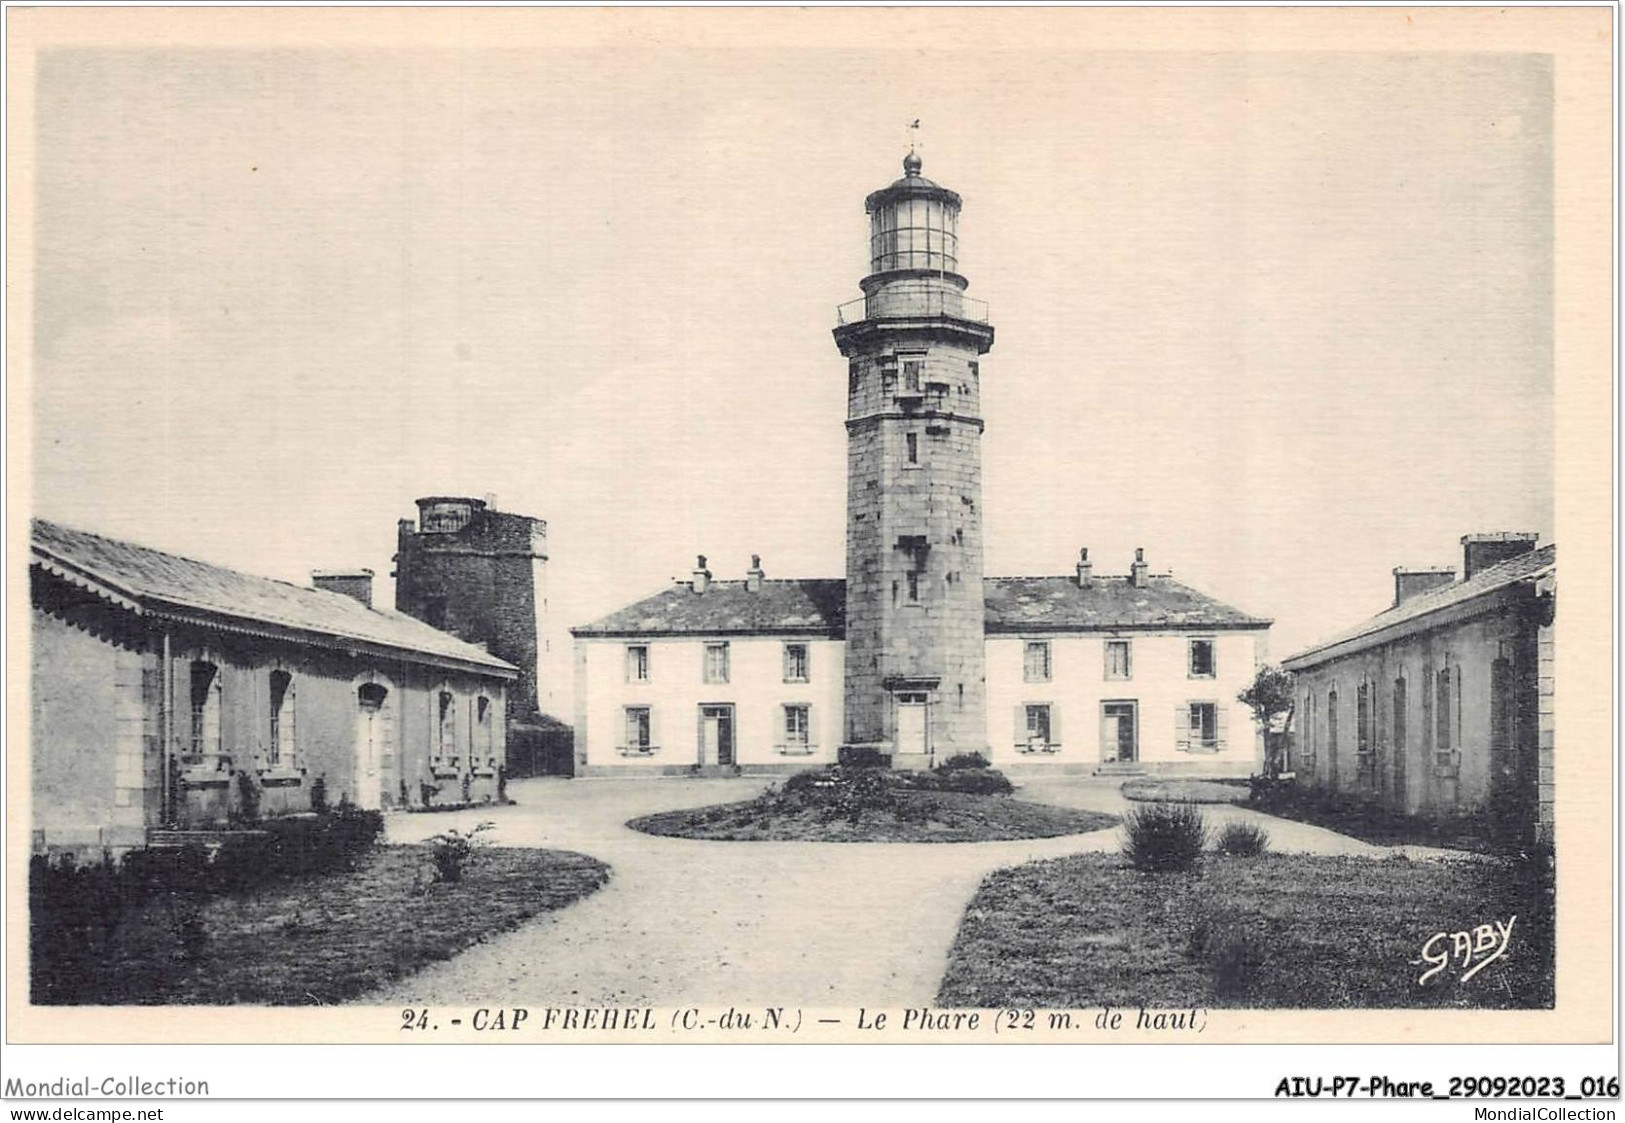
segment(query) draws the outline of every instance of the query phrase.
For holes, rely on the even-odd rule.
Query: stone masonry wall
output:
[[[849,406],[846,739],[849,744],[889,744],[893,738],[892,679],[939,679],[927,713],[931,746],[937,757],[986,749],[980,466],[978,348],[971,342],[900,329],[868,338],[860,351],[849,354]],[[883,357],[924,354],[919,396],[911,399],[899,363],[882,363]],[[909,571],[917,571],[918,601],[909,599]]]

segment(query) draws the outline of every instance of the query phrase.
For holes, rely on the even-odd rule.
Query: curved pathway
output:
[[[510,785],[519,806],[465,812],[389,816],[389,842],[417,842],[452,826],[463,830],[486,818],[498,824],[489,837],[497,844],[585,851],[613,867],[609,885],[582,901],[533,921],[361,999],[366,1004],[448,1004],[493,999],[522,1004],[897,1006],[929,1004],[935,995],[964,907],[986,873],[1035,859],[1118,848],[1117,828],[1059,838],[965,844],[911,844],[699,841],[648,836],[624,827],[626,820],[649,812],[748,799],[766,787],[764,779],[662,780],[531,780]],[[1203,807],[1217,820],[1247,817],[1266,823],[1275,850],[1375,856],[1392,852],[1323,829],[1234,808]],[[1075,779],[1033,782],[1019,792],[1022,798],[1119,814],[1128,807],[1115,783]]]

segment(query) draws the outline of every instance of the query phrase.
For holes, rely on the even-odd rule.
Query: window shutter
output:
[[[1216,706],[1217,713],[1216,720],[1216,730],[1218,746],[1218,751],[1224,752],[1228,747],[1228,725],[1229,709],[1227,705],[1220,704]]]
[[[809,703],[806,707],[806,747],[810,750],[816,747],[820,741],[817,724],[817,710],[815,706]]]
[[[660,728],[660,711],[658,707],[650,706],[649,711],[649,748],[653,749],[662,746]]]
[[[1026,744],[1027,736],[1025,705],[1018,704],[1014,707],[1013,716],[1013,744],[1018,747]]]
[[[1059,705],[1050,705],[1050,742],[1057,747],[1063,744],[1061,724],[1061,711]]]
[[[1190,709],[1187,703],[1175,706],[1174,719],[1174,746],[1177,752],[1190,752]]]

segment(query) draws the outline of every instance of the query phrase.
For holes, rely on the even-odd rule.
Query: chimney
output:
[[[486,511],[497,511],[497,497],[496,493],[487,492],[483,494],[483,500]]]
[[[365,568],[342,570],[315,570],[310,574],[313,588],[349,596],[369,608],[372,603],[372,584],[375,571]]]
[[[1463,580],[1469,580],[1484,569],[1531,551],[1535,548],[1538,537],[1537,533],[1523,532],[1498,532],[1463,535],[1460,541],[1463,548]]]
[[[1456,575],[1454,569],[1447,567],[1430,567],[1410,568],[1401,566],[1393,569],[1395,584],[1394,603],[1395,607],[1422,593],[1454,583]]]
[[[698,555],[696,567],[692,573],[691,586],[695,594],[702,594],[706,592],[712,576],[707,567],[707,560],[705,555]]]
[[[760,592],[765,574],[761,566],[760,555],[751,554],[751,567],[747,570],[746,581],[747,592],[754,593]]]
[[[1131,567],[1130,584],[1134,587],[1144,587],[1147,582],[1148,566],[1144,559],[1144,548],[1136,548],[1134,562]]]
[[[1092,564],[1088,558],[1088,547],[1082,547],[1079,553],[1079,560],[1076,567],[1076,573],[1077,583],[1080,588],[1088,585],[1092,576]]]

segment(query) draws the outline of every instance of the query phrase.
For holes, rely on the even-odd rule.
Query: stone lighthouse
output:
[[[919,768],[959,753],[987,750],[981,490],[979,359],[994,342],[985,306],[964,296],[969,281],[957,271],[960,195],[923,177],[920,157],[912,151],[903,161],[904,177],[869,195],[870,273],[860,282],[864,297],[843,307],[833,337],[849,364],[845,697],[845,747],[873,749],[890,757],[893,768]]]

